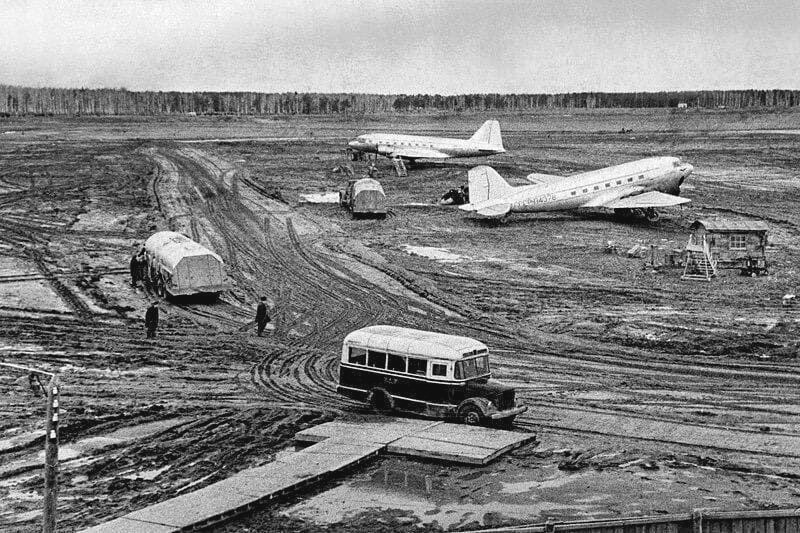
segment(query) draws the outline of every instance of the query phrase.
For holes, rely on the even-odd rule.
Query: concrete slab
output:
[[[412,434],[423,429],[441,424],[441,421],[435,421],[399,418],[388,418],[380,421],[370,421],[357,423],[350,423],[333,421],[301,431],[295,435],[295,439],[302,442],[320,442],[329,438],[345,439],[349,442],[387,444],[401,437]]]
[[[479,426],[469,426],[457,424],[444,423],[423,430],[413,435],[416,436],[442,442],[454,443],[493,449],[504,449],[508,446],[516,446],[534,439],[535,435],[531,433],[522,433]]]
[[[185,494],[126,515],[128,519],[183,528],[215,517],[234,509],[254,502],[259,499],[246,491],[233,490],[242,483],[237,478],[228,478],[197,491]]]
[[[496,456],[494,449],[432,440],[414,436],[408,436],[397,440],[387,446],[387,451],[391,453],[461,463],[483,465]]]
[[[175,527],[139,521],[122,517],[98,525],[85,530],[84,533],[171,533],[179,530]]]

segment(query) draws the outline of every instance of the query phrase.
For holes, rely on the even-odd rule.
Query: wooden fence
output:
[[[583,533],[793,533],[800,532],[800,509],[793,509],[754,511],[722,511],[696,510],[690,513],[643,517],[556,523],[550,522],[543,524],[514,526],[479,530],[483,533],[555,533],[560,532]]]

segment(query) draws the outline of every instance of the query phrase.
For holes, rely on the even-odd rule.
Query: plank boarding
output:
[[[371,459],[383,452],[469,464],[483,465],[504,453],[534,439],[536,435],[480,427],[412,419],[392,419],[376,422],[351,423],[334,421],[301,431],[294,436],[298,442],[312,444],[306,448],[262,466],[248,469],[199,490],[181,495],[85,530],[84,533],[168,533],[205,527],[247,511],[259,505],[326,478]]]
[[[346,434],[351,442],[363,441],[385,445],[388,453],[446,461],[465,464],[484,465],[501,455],[534,439],[534,434],[514,432],[478,426],[471,426],[434,421],[406,419],[396,419],[390,422],[385,421],[353,423],[333,421],[301,431],[294,437],[301,442],[318,442]]]

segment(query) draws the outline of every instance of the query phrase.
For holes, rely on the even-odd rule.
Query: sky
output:
[[[61,87],[124,87],[130,90],[404,93],[408,94],[519,93],[771,88],[800,89],[800,3],[796,0],[355,0],[102,0],[56,0],[46,1],[0,0],[0,84]]]

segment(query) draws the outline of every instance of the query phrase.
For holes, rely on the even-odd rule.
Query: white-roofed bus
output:
[[[375,325],[356,330],[347,335],[343,342],[337,391],[351,398],[369,403],[376,410],[414,413],[433,418],[456,419],[471,425],[494,423],[501,426],[510,426],[517,414],[524,412],[527,408],[516,403],[514,388],[491,378],[488,347],[472,338],[386,325]]]

